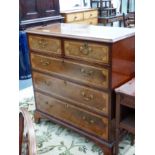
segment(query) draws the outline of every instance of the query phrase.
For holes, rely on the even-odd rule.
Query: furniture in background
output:
[[[123,14],[117,14],[114,16],[105,17],[99,16],[98,19],[98,23],[102,23],[105,27],[108,23],[110,23],[112,27],[113,25],[113,23],[118,21],[119,23],[119,27],[121,27],[123,20]]]
[[[104,25],[105,27],[108,23],[112,24],[110,25],[113,26],[113,23],[118,21],[119,23],[120,28],[123,21],[123,14],[119,13],[116,12],[116,8],[113,8],[111,1],[112,0],[92,0],[90,1],[91,3],[91,7],[94,8],[98,8],[99,14],[98,19],[98,23],[100,23]]]
[[[27,44],[27,38],[26,38],[24,30],[30,27],[32,27],[42,25],[46,25],[50,23],[61,22],[63,21],[63,17],[60,15],[59,4],[59,0],[41,0],[43,1],[37,0],[19,0],[19,31],[20,29],[19,36],[19,79],[22,80],[26,79],[31,78],[31,74],[29,58],[29,50]]]
[[[19,18],[20,30],[23,30],[27,28],[28,27],[36,26],[41,25],[46,25],[50,23],[59,22],[60,22],[64,19],[63,18],[60,14],[59,5],[59,0],[41,0],[43,1],[37,0],[20,0],[19,3],[19,13],[20,17]]]
[[[92,0],[90,1],[92,9],[95,5],[97,7],[99,12],[99,16],[106,17],[112,16],[116,15],[116,8],[113,8],[111,1],[112,0]]]
[[[82,9],[74,10],[62,11],[61,14],[64,18],[64,22],[67,23],[73,23],[84,24],[88,24],[97,25],[98,23],[98,11],[97,9],[93,9],[89,8],[90,9]]]
[[[127,82],[121,86],[115,89],[116,95],[116,154],[118,154],[118,147],[121,136],[121,130],[124,130],[130,133],[135,134],[135,80],[133,77],[133,79]]]
[[[36,140],[34,128],[31,118],[27,110],[23,108],[20,108],[19,115],[19,155],[25,154],[26,155],[37,155]],[[22,154],[22,148],[23,146],[25,147],[23,151],[24,151]],[[24,143],[25,145],[21,145]]]
[[[128,12],[127,14],[123,13],[123,19],[124,27],[133,28],[135,27],[135,12]]]
[[[57,24],[53,24],[43,27],[38,27],[27,30],[30,53],[30,57],[32,68],[32,75],[36,107],[35,116],[36,123],[42,117],[50,118],[50,120],[65,126],[82,134],[93,140],[101,146],[105,155],[113,155],[114,151],[115,135],[115,96],[114,89],[129,80],[134,76],[135,48],[134,33],[134,29],[116,28],[88,25],[62,23]]]

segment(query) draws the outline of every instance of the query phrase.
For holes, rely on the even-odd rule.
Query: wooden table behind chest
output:
[[[100,42],[96,39],[87,37],[81,37],[78,35],[66,35],[64,32],[68,26],[68,31],[70,31],[72,24],[54,24],[50,26],[34,28],[27,31],[30,51],[35,98],[36,104],[36,117],[40,115],[66,126],[92,139],[103,146],[105,154],[112,154],[112,150],[114,139],[114,126],[115,96],[113,92],[114,88],[118,86],[133,77],[134,73],[134,35],[116,42],[104,41],[102,38]],[[77,30],[74,24],[71,30]],[[53,33],[51,32],[60,32],[58,33]],[[93,28],[98,28],[94,26]]]

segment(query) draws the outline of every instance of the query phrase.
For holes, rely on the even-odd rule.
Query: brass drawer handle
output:
[[[67,81],[64,80],[64,85],[67,86]]]
[[[93,124],[96,122],[94,120],[90,120],[90,123]]]
[[[87,121],[91,124],[94,124],[96,122],[92,119],[89,121]],[[82,120],[86,120],[86,116],[82,116]]]
[[[51,84],[51,82],[49,81],[43,81],[44,84],[48,86],[52,85]]]
[[[41,40],[38,40],[38,44],[41,48],[45,48],[46,47],[48,43],[47,40],[43,39],[39,39]]]
[[[48,101],[44,101],[46,102],[44,103],[48,105],[49,104]]]
[[[92,48],[88,46],[88,43],[86,43],[88,42],[84,43],[84,45],[80,46],[80,52],[85,55],[88,55],[92,50]]]
[[[90,18],[92,15],[94,14],[90,14]]]
[[[68,104],[65,104],[65,108],[68,108],[69,107]]]
[[[89,101],[95,98],[94,97],[92,94],[89,95],[84,92],[86,91],[82,91],[81,94],[82,95],[84,100]]]
[[[102,70],[102,75],[104,80],[106,80],[106,71]]]
[[[48,66],[50,63],[50,61],[41,59],[40,62],[43,66]]]
[[[84,116],[81,117],[83,118],[81,119],[86,120],[86,117]]]
[[[84,73],[84,75],[90,76],[94,73],[93,72],[92,70],[87,70],[83,68],[81,68],[81,73]]]
[[[50,105],[48,101],[45,101],[45,104],[51,106],[49,107],[53,107],[53,105],[51,103]]]
[[[78,16],[74,16],[74,19],[78,18],[76,17]]]

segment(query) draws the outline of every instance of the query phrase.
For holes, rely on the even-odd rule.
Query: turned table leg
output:
[[[119,151],[119,137],[120,133],[119,129],[116,129],[116,139],[115,150],[115,154],[118,155]]]
[[[132,133],[131,138],[131,145],[133,146],[135,142],[135,137]]]

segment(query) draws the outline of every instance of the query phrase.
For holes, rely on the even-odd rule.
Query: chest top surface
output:
[[[76,39],[88,40],[95,41],[111,43],[113,43],[123,39],[131,37],[135,35],[135,30],[130,28],[114,27],[97,26],[93,25],[77,24],[59,23],[55,23],[57,24],[51,24],[43,27],[43,26],[27,29],[26,33],[45,35],[59,37],[71,38]]]
[[[74,13],[81,12],[86,11],[84,12],[89,11],[96,11],[94,10],[98,11],[97,10],[96,8],[83,8],[81,9],[68,10],[64,10],[59,13],[68,13],[66,14],[70,13]]]

